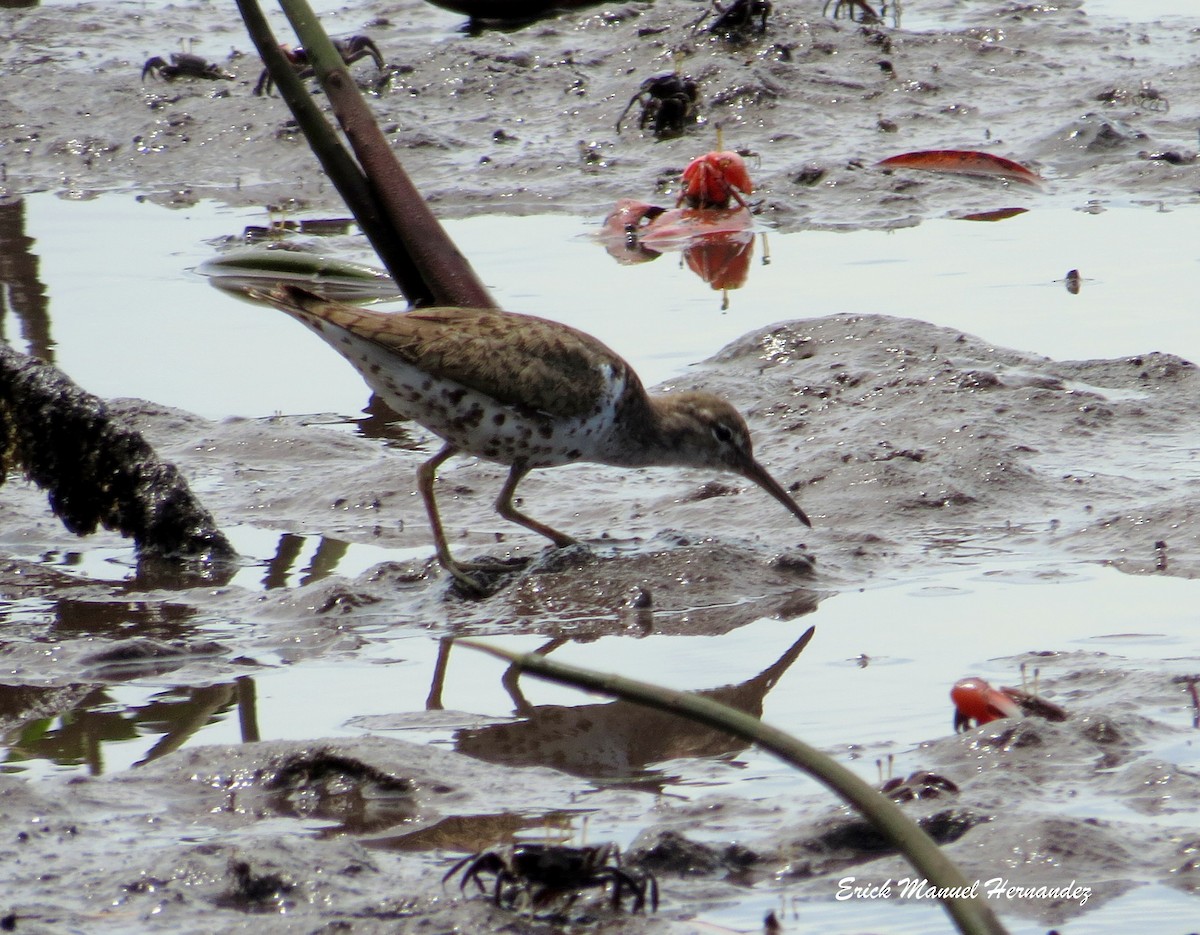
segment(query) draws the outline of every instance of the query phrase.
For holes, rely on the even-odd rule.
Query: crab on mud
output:
[[[1140,89],[1136,91],[1132,91],[1118,87],[1107,90],[1096,96],[1096,100],[1104,104],[1111,105],[1130,103],[1150,111],[1168,112],[1170,108],[1169,100],[1147,81],[1142,81]]]
[[[730,151],[715,151],[692,160],[681,175],[681,189],[676,203],[677,207],[685,205],[690,208],[728,208],[733,200],[742,207],[749,208],[744,197],[754,191],[745,162],[739,153]]]
[[[835,19],[844,17],[854,22],[867,25],[881,24],[883,20],[882,14],[886,12],[887,2],[882,4],[881,11],[877,13],[865,0],[827,0],[822,9],[822,16],[831,16]]]
[[[181,77],[186,77],[213,80],[233,80],[234,75],[223,71],[217,64],[210,63],[200,56],[190,53],[171,53],[169,63],[159,56],[154,56],[146,61],[141,72],[141,78],[144,82],[148,74],[170,82]]]
[[[768,18],[773,8],[770,0],[736,0],[728,7],[723,7],[718,0],[712,0],[713,10],[707,12],[692,26],[697,29],[710,15],[714,17],[712,21],[706,28],[707,32],[731,39],[741,38],[753,33],[765,33]]]
[[[1031,716],[1057,722],[1064,721],[1070,714],[1060,706],[1041,697],[1037,693],[1010,687],[993,688],[989,683],[979,677],[969,677],[957,681],[951,689],[951,698],[955,705],[954,726],[957,733],[1001,719]]]
[[[344,64],[348,66],[366,57],[371,57],[379,71],[383,71],[386,66],[382,55],[372,39],[365,35],[355,35],[345,38],[332,40],[334,46],[343,60]],[[302,48],[292,49],[284,45],[281,50],[301,78],[313,77],[315,70],[309,61],[307,52]],[[274,82],[268,70],[264,68],[253,91],[256,96],[269,95],[274,87]]]
[[[938,798],[944,793],[956,793],[960,790],[955,783],[940,774],[925,770],[911,773],[907,778],[894,777],[883,783],[879,791],[898,802]]]
[[[488,891],[481,878],[484,874],[493,876],[492,897],[496,905],[514,909],[523,893],[533,908],[544,906],[561,897],[566,897],[568,906],[580,896],[582,890],[591,888],[612,889],[611,904],[613,909],[620,909],[626,892],[632,897],[632,912],[642,911],[648,899],[652,912],[658,909],[658,885],[652,874],[634,875],[620,866],[620,850],[615,844],[581,847],[532,843],[517,843],[501,849],[484,851],[460,860],[443,877],[443,884],[461,870],[460,890],[473,881],[484,894]]]
[[[673,72],[646,79],[618,117],[615,130],[619,134],[623,120],[635,103],[641,103],[642,108],[638,123],[639,129],[645,130],[649,124],[655,137],[661,138],[681,135],[689,122],[695,122],[698,92],[696,84],[690,77]]]

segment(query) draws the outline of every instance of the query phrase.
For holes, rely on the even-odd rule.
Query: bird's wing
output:
[[[288,298],[306,313],[340,327],[391,352],[436,377],[448,379],[506,404],[566,418],[587,416],[600,404],[605,388],[606,372],[633,382],[637,379],[626,363],[603,343],[583,332],[549,320],[490,309],[445,307],[420,309],[404,313],[386,313],[323,300],[293,288],[287,288]]]

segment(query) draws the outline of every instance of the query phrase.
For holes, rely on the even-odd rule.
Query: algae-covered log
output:
[[[206,562],[225,562],[236,554],[208,511],[195,499],[175,465],[161,461],[140,433],[114,420],[103,401],[81,389],[55,367],[0,344],[0,485],[8,471],[18,469],[47,492],[51,508],[69,530],[79,535],[91,534],[99,525],[134,539],[140,555]]]

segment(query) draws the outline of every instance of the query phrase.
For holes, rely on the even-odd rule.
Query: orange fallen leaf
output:
[[[876,166],[888,168],[910,168],[919,170],[980,176],[1000,177],[1038,186],[1043,180],[1037,173],[1012,160],[978,151],[944,150],[914,151],[879,161]]]
[[[958,219],[967,221],[986,222],[993,222],[1008,219],[1027,212],[1029,209],[1018,207],[1011,208],[998,209],[991,211],[960,215]]]

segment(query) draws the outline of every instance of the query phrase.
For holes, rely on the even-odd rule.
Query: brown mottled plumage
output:
[[[737,473],[759,484],[807,526],[811,524],[800,507],[754,458],[748,428],[733,406],[711,394],[694,392],[648,396],[635,372],[620,356],[588,334],[558,322],[491,309],[427,308],[404,313],[386,313],[326,301],[294,287],[282,286],[270,293],[253,293],[310,327],[345,357],[394,411],[418,422],[445,440],[445,446],[418,470],[418,481],[431,523],[440,564],[473,589],[477,584],[449,553],[433,493],[434,474],[443,461],[461,451],[511,466],[495,505],[499,514],[564,546],[575,540],[519,512],[511,501],[518,483],[530,469],[586,461],[623,466],[680,466],[716,468]]]
[[[538,410],[560,418],[577,418],[594,407],[603,390],[600,364],[633,373],[620,357],[584,333],[547,320],[489,309],[448,307],[420,309],[401,314],[376,312],[348,305],[325,303],[304,307],[305,312],[367,340],[436,377],[468,386],[504,404]],[[322,333],[310,320],[304,323]]]

